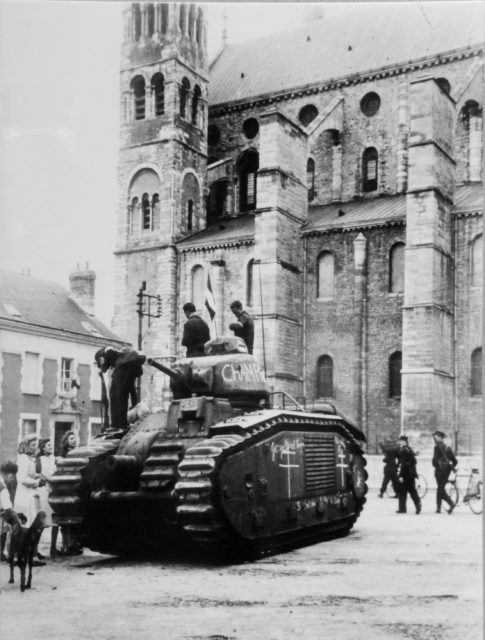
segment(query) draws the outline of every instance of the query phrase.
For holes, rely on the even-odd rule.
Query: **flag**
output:
[[[211,320],[213,320],[216,314],[216,309],[215,300],[211,284],[210,277],[209,273],[207,273],[206,285],[205,290],[205,305],[209,313]]]

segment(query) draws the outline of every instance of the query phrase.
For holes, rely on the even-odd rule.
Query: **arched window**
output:
[[[146,5],[147,35],[148,37],[152,37],[154,33],[155,15],[155,10],[154,5],[150,3]]]
[[[188,20],[188,34],[190,39],[192,40],[193,38],[194,33],[195,13],[195,7],[192,3],[190,6]]]
[[[483,235],[478,235],[473,241],[471,247],[471,285],[474,287],[482,287],[483,271]]]
[[[334,255],[326,250],[318,257],[317,266],[317,297],[321,299],[333,299],[335,294],[335,262]]]
[[[192,199],[187,200],[187,231],[192,231],[193,227],[193,208],[194,204]]]
[[[471,395],[474,396],[482,395],[482,348],[480,347],[475,349],[472,353],[471,358]]]
[[[164,114],[164,76],[160,73],[156,73],[152,78],[152,87],[154,102],[155,115],[159,116]]]
[[[185,4],[181,4],[180,6],[179,21],[179,27],[181,32],[185,34],[186,28],[186,23],[187,9]]]
[[[152,229],[152,214],[149,195],[145,192],[142,197],[142,230],[144,231]]]
[[[402,353],[399,351],[392,353],[389,359],[389,396],[392,398],[401,398],[401,380],[402,358]]]
[[[163,35],[167,32],[168,22],[168,8],[169,8],[167,3],[163,3],[162,6],[162,20],[161,29]]]
[[[131,83],[131,88],[133,92],[134,100],[134,108],[135,120],[140,120],[145,118],[145,81],[143,76],[139,75],[134,77]]]
[[[377,150],[373,147],[365,149],[362,160],[363,188],[363,192],[369,192],[377,189],[378,181],[378,155]]]
[[[151,169],[146,168],[139,171],[133,178],[130,184],[128,200],[130,203],[130,217],[129,234],[138,234],[143,231],[148,231],[160,227],[160,200],[159,195],[161,187],[160,181],[158,175]]]
[[[313,201],[315,196],[315,163],[313,159],[309,158],[307,162],[307,178],[308,200],[309,202]]]
[[[160,229],[160,201],[159,194],[154,194],[152,198],[152,205],[151,203],[152,211],[152,229]]]
[[[322,398],[330,398],[334,397],[334,392],[333,371],[334,367],[332,358],[328,355],[323,355],[318,358],[317,365],[317,397]]]
[[[254,303],[253,295],[254,283],[254,260],[252,259],[247,263],[246,274],[246,302],[247,306],[252,307]]]
[[[188,78],[184,77],[180,86],[180,91],[179,89],[180,97],[180,115],[183,119],[186,117],[188,96],[190,88],[190,84]]]
[[[141,16],[140,5],[134,2],[132,5],[133,16],[134,34],[134,38],[137,40],[141,37]]]
[[[192,124],[197,125],[198,123],[198,114],[201,95],[201,90],[199,86],[195,85],[193,94],[192,107]]]
[[[139,201],[137,197],[133,197],[131,201],[129,208],[128,233],[131,235],[135,233],[139,230],[140,226],[139,221]]]
[[[391,248],[389,256],[389,291],[393,293],[404,292],[404,255],[405,243],[396,243]]]
[[[243,156],[239,164],[240,198],[240,211],[248,211],[256,208],[257,198],[257,171],[259,167],[259,154],[254,151],[248,151]]]
[[[202,11],[199,7],[198,13],[196,29],[196,40],[199,47],[202,43],[203,18],[203,16]]]
[[[210,188],[207,207],[207,225],[214,223],[216,219],[222,217],[226,212],[226,204],[228,188],[228,179],[220,179],[212,184]]]
[[[196,309],[200,309],[204,306],[205,286],[205,273],[203,267],[197,264],[192,270],[192,281],[191,285],[192,303],[195,305]]]

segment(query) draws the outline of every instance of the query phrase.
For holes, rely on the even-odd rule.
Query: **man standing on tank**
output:
[[[415,453],[409,445],[407,436],[401,435],[398,440],[398,481],[399,491],[398,495],[399,501],[399,508],[397,513],[406,513],[407,494],[409,494],[414,503],[418,515],[421,511],[421,502],[417,492],[415,484],[417,476],[417,463]]]
[[[186,357],[198,357],[204,355],[204,346],[206,342],[210,340],[210,331],[207,324],[196,312],[195,304],[187,301],[182,308],[187,319],[184,325],[182,341],[182,345],[186,347]]]
[[[433,454],[432,463],[435,470],[435,477],[437,485],[436,502],[436,513],[440,513],[442,501],[444,501],[449,505],[448,514],[451,514],[455,506],[446,491],[445,486],[451,471],[455,469],[457,462],[456,458],[452,450],[445,442],[446,435],[442,431],[436,430],[433,435],[435,441],[435,445]]]
[[[229,329],[231,329],[237,337],[241,337],[244,341],[247,347],[249,355],[253,353],[254,333],[254,322],[252,318],[245,309],[243,311],[242,303],[238,300],[236,300],[231,303],[230,307],[237,319],[237,321],[229,325]]]

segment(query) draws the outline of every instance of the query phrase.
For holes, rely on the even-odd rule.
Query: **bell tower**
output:
[[[134,345],[138,345],[138,325],[136,312],[137,294],[144,281],[147,294],[160,296],[162,301],[162,317],[143,322],[141,349],[146,353],[168,361],[176,355],[178,346],[178,268],[177,241],[202,227],[207,158],[207,95],[208,77],[206,27],[203,9],[195,4],[153,3],[134,3],[124,10],[123,37],[121,53],[120,96],[121,121],[118,174],[119,200],[115,257],[115,298],[113,330]]]

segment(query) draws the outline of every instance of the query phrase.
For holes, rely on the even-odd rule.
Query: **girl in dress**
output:
[[[39,488],[40,509],[46,512],[46,516],[45,527],[51,527],[51,533],[50,556],[53,557],[59,554],[56,545],[59,527],[52,521],[52,509],[48,501],[48,499],[51,489],[50,481],[56,470],[56,462],[53,453],[53,449],[52,442],[48,439],[41,439],[39,442],[39,448],[37,460],[37,472],[40,473],[47,483],[45,486]]]

